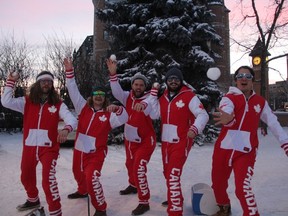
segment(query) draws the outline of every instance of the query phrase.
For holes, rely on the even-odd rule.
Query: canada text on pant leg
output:
[[[249,214],[250,215],[258,215],[258,210],[254,194],[251,187],[251,182],[254,171],[253,167],[250,167],[249,165],[247,172],[246,178],[244,179],[243,186],[243,190],[247,206],[248,206]]]
[[[169,191],[169,195],[171,203],[171,207],[170,207],[169,211],[183,211],[182,200],[183,199],[182,197],[180,181],[181,170],[177,168],[173,168],[170,173],[168,183]]]

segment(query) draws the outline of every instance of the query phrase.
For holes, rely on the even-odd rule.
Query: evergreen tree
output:
[[[221,57],[207,46],[208,41],[215,45],[221,46],[221,38],[215,31],[213,27],[210,23],[214,16],[201,1],[183,0],[152,0],[148,1],[134,0],[128,0],[124,1],[107,1],[105,9],[96,11],[97,17],[106,24],[106,30],[109,34],[110,38],[110,53],[115,53],[117,57],[118,67],[118,73],[121,74],[120,79],[120,83],[125,90],[130,90],[130,78],[137,72],[141,72],[150,80],[149,87],[156,81],[162,84],[166,71],[170,68],[176,66],[182,70],[185,81],[194,87],[195,92],[206,107],[213,101],[216,101],[221,94],[215,82],[209,80],[206,75],[207,69],[215,64],[214,58]]]

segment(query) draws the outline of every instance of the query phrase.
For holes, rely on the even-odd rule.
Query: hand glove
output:
[[[282,144],[281,147],[281,149],[282,147],[285,152],[288,157],[288,143],[284,143],[286,144]]]

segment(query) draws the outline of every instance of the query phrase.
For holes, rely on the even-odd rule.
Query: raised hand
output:
[[[7,78],[7,79],[12,80],[16,82],[20,77],[19,73],[17,71],[13,70],[9,72]]]
[[[107,68],[108,66],[109,73],[111,76],[115,75],[117,71],[117,62],[112,60],[110,58],[106,60]]]
[[[64,61],[63,64],[64,62],[65,72],[69,72],[74,70],[73,65],[72,57],[66,57],[65,59],[64,57]]]

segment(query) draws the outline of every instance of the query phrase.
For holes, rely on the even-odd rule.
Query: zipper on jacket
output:
[[[247,112],[249,111],[249,109],[248,102],[251,96],[247,99],[246,98],[244,94],[243,95],[245,101],[245,105],[244,112],[242,116],[241,121],[239,125],[238,130],[240,131],[241,128],[245,117]],[[228,164],[230,168],[232,166],[233,158],[234,152],[235,154],[235,150],[234,148],[230,156]]]
[[[94,119],[97,112],[98,111],[94,112],[90,120],[86,130],[85,133],[86,134],[87,134],[89,130]]]
[[[42,104],[40,104],[40,110],[38,115],[39,115],[38,119],[37,128],[39,131],[40,127],[40,123],[42,118],[42,114],[44,105],[46,102]],[[39,161],[39,147],[37,144],[36,149],[36,160]]]

